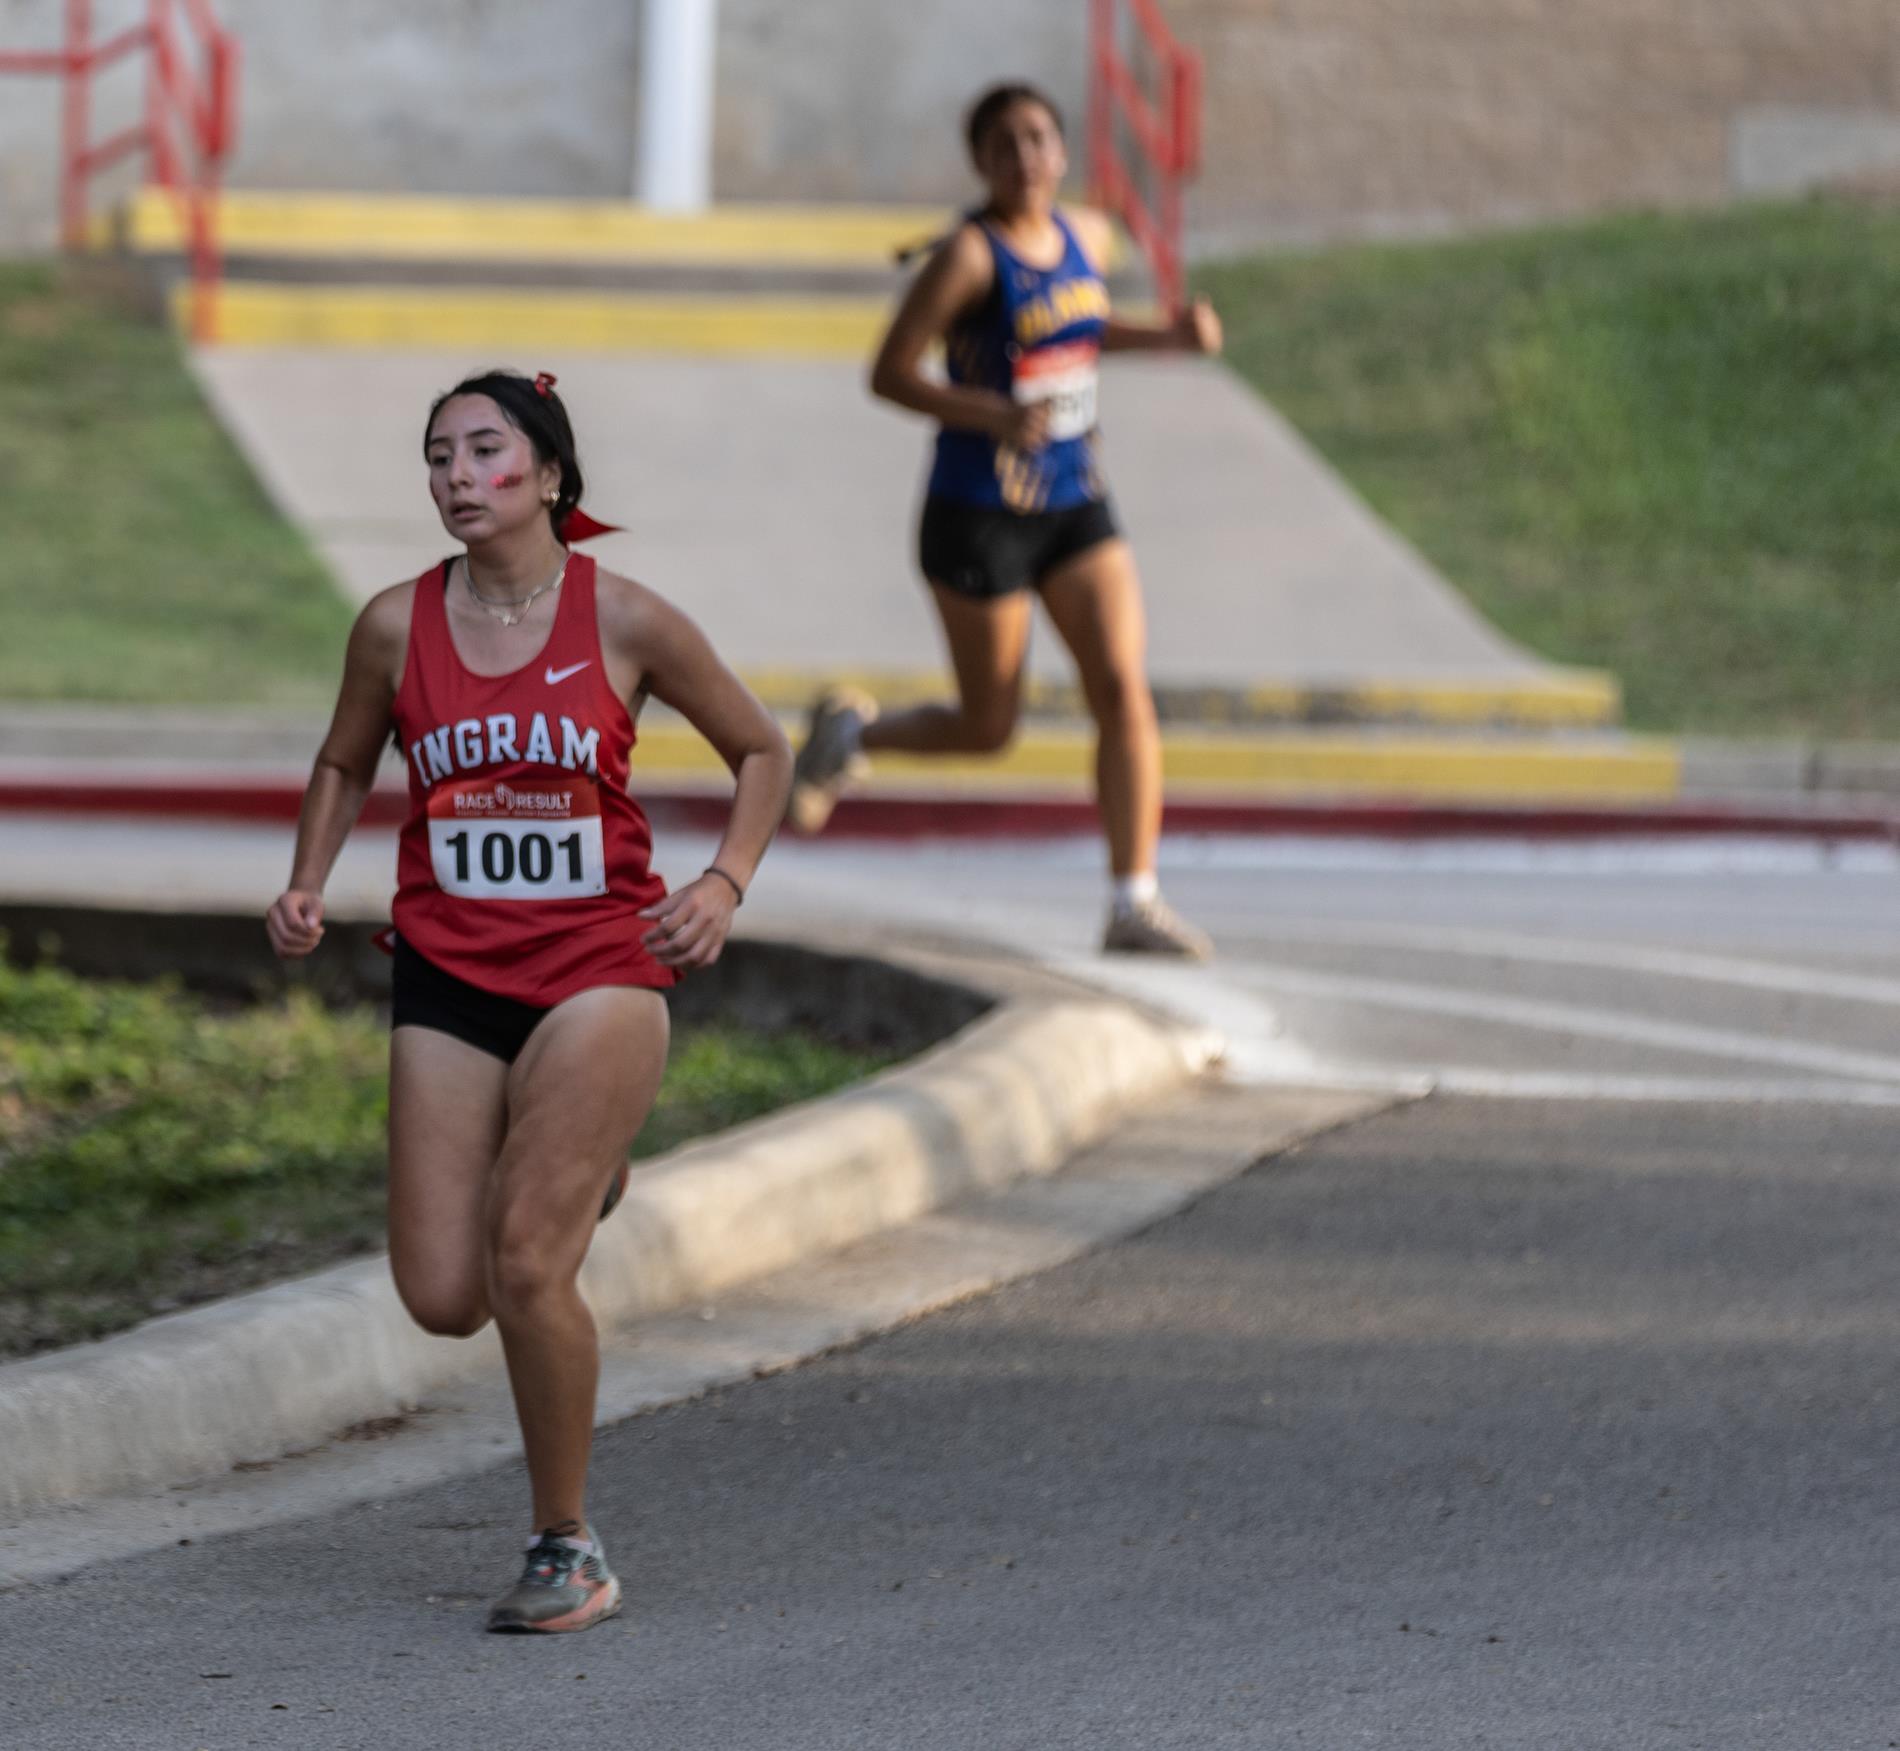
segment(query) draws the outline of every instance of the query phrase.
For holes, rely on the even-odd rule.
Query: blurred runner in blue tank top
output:
[[[1001,751],[1017,725],[1034,591],[1074,658],[1097,732],[1096,787],[1113,877],[1105,949],[1206,958],[1209,942],[1161,900],[1155,874],[1161,811],[1161,746],[1145,664],[1145,617],[1132,553],[1122,537],[1096,459],[1098,355],[1115,350],[1219,351],[1220,322],[1204,300],[1160,326],[1115,319],[1101,272],[1113,242],[1105,216],[1055,205],[1068,164],[1061,119],[1052,101],[1031,86],[1007,83],[984,93],[967,117],[967,146],[989,197],[936,247],[893,318],[871,372],[873,394],[937,420],[941,428],[919,528],[919,561],[942,622],[959,698],[886,713],[859,691],[834,688],[818,700],[798,765],[790,818],[800,831],[818,831],[845,785],[877,750],[952,755]],[[948,382],[926,375],[925,355],[941,342]]]

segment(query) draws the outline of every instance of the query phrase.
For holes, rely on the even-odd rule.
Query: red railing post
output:
[[[209,0],[185,0],[185,11],[204,70],[201,79],[185,66],[178,43],[178,0],[148,0],[145,20],[101,39],[94,39],[91,0],[64,0],[64,43],[57,51],[0,51],[0,73],[54,74],[62,78],[60,228],[65,247],[82,249],[87,243],[87,194],[90,178],[135,152],[147,153],[150,181],[168,190],[183,213],[192,278],[192,331],[199,340],[212,339],[221,262],[216,216],[225,159],[233,144],[237,54],[235,41],[218,25]],[[92,80],[96,72],[143,48],[149,55],[143,121],[92,144]]]
[[[1180,49],[1174,64],[1171,97],[1174,108],[1175,172],[1183,181],[1192,177],[1200,170],[1203,72],[1202,58],[1197,50]]]
[[[170,0],[149,0],[148,23],[151,44],[145,121],[150,138],[152,179],[159,185],[175,191],[181,182],[178,147],[172,132],[175,91],[179,76]]]
[[[1090,0],[1091,17],[1090,40],[1089,153],[1089,183],[1092,199],[1103,207],[1114,205],[1110,188],[1113,156],[1113,103],[1106,63],[1113,51],[1116,0]]]
[[[220,33],[211,39],[204,150],[212,166],[219,167],[235,146],[235,128],[233,105],[236,82],[237,45],[234,38]]]
[[[1184,187],[1198,168],[1200,155],[1201,67],[1199,57],[1175,39],[1156,0],[1132,0],[1131,10],[1139,33],[1160,65],[1153,99],[1146,93],[1121,48],[1119,34],[1122,0],[1091,0],[1090,172],[1098,202],[1119,216],[1149,259],[1161,297],[1171,311],[1179,311],[1184,297]],[[1120,150],[1117,131],[1124,120],[1134,152],[1151,166],[1156,187],[1151,201],[1144,198]]]
[[[62,105],[61,233],[67,248],[82,247],[86,226],[85,184],[83,162],[90,130],[90,0],[67,0]]]

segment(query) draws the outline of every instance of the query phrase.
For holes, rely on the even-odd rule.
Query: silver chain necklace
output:
[[[560,567],[551,579],[522,598],[499,603],[482,596],[473,583],[472,570],[467,558],[463,556],[463,574],[465,586],[470,597],[504,625],[511,626],[519,624],[539,596],[560,589],[571,553],[564,550]]]

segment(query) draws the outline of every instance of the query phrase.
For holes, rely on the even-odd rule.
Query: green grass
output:
[[[1900,216],[1842,203],[1807,203],[1674,217],[1638,216],[1474,241],[1349,249],[1210,265],[1198,279],[1225,317],[1231,361],[1501,629],[1552,660],[1612,669],[1624,680],[1633,725],[1683,732],[1900,737]]]
[[[215,1010],[174,986],[82,980],[54,967],[22,970],[0,963],[0,1357],[104,1335],[151,1315],[324,1265],[382,1244],[387,1030],[370,1010],[329,1013],[304,994],[237,1013]],[[800,1035],[764,1035],[724,1026],[684,1031],[676,1038],[661,1097],[634,1153],[643,1156],[844,1085],[884,1062]]]
[[[312,707],[329,703],[351,613],[303,540],[272,508],[246,465],[202,401],[171,335],[51,264],[0,262],[0,619],[0,699],[244,703]]]

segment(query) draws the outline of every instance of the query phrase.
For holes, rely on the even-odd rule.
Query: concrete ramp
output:
[[[308,532],[353,598],[413,574],[451,548],[427,495],[420,436],[430,398],[467,369],[496,361],[557,372],[582,440],[590,509],[629,531],[596,544],[602,561],[647,581],[689,609],[742,669],[910,671],[938,661],[936,626],[915,571],[913,525],[928,449],[927,425],[871,402],[857,361],[549,353],[526,343],[501,360],[432,353],[218,349],[197,356],[200,380],[287,513]],[[1544,665],[1506,640],[1360,502],[1279,417],[1221,367],[1203,361],[1113,360],[1105,382],[1105,458],[1144,573],[1150,609],[1153,674],[1164,687],[1343,693],[1392,687],[1601,696],[1600,684]],[[1066,656],[1040,635],[1031,662],[1039,676],[1066,676]]]
[[[935,621],[915,572],[913,526],[930,443],[927,423],[872,402],[863,383],[868,354],[902,281],[889,265],[893,243],[928,235],[942,216],[914,210],[749,209],[667,221],[614,204],[443,201],[425,197],[275,196],[233,196],[225,219],[235,272],[218,316],[222,344],[196,356],[201,381],[285,511],[308,532],[353,598],[416,573],[450,547],[427,498],[420,432],[430,397],[471,369],[496,363],[556,372],[575,415],[595,514],[628,527],[595,551],[688,607],[740,668],[802,698],[815,676],[867,675],[887,698],[935,684],[941,664]],[[1619,717],[1613,678],[1548,666],[1502,637],[1243,384],[1215,362],[1137,356],[1109,361],[1104,390],[1104,457],[1147,583],[1153,678],[1174,719],[1419,722],[1484,727],[1602,728]],[[126,246],[164,269],[179,245],[169,204],[140,200],[123,224]],[[1030,657],[1038,708],[1073,708],[1066,655],[1041,633]]]

